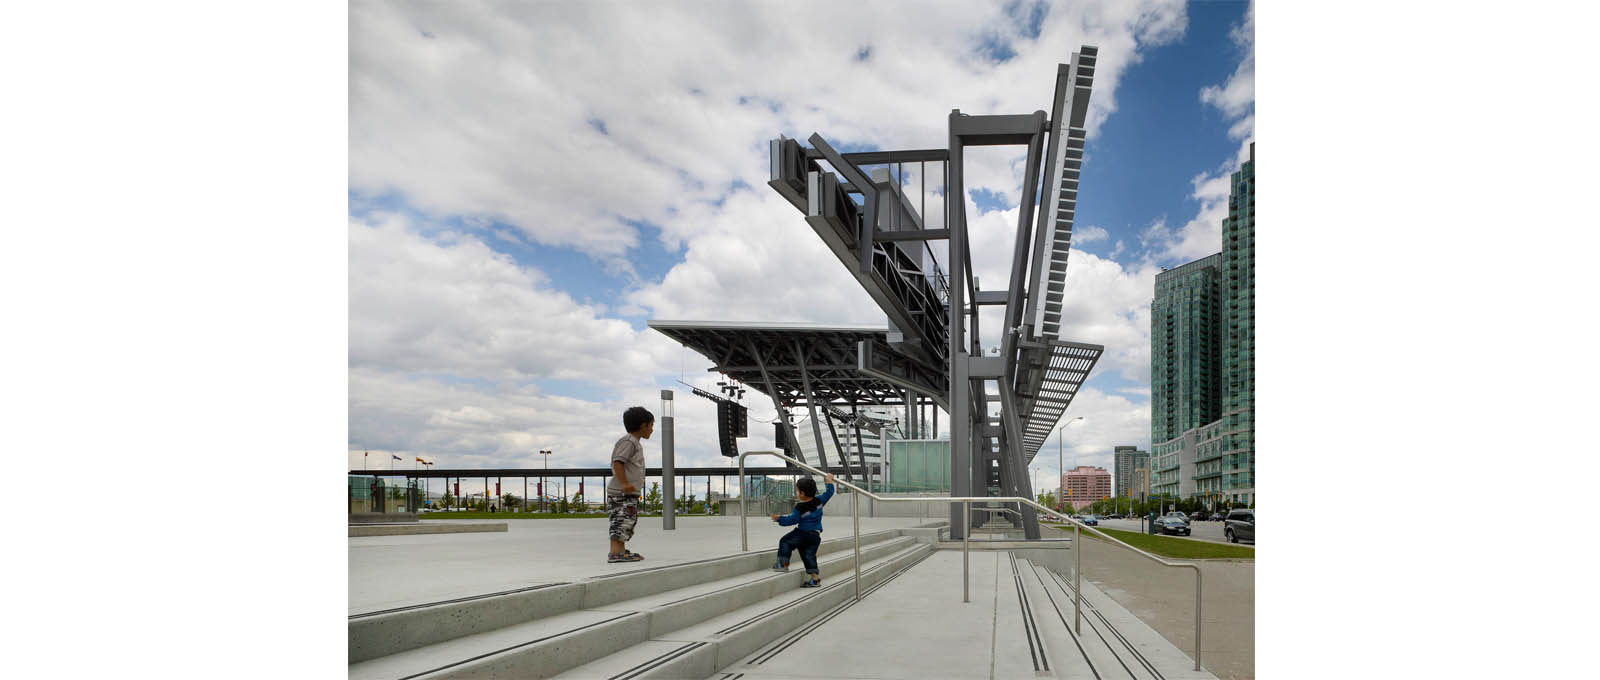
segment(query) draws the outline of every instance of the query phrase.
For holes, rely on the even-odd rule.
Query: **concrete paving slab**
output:
[[[544,584],[570,582],[585,578],[739,553],[738,517],[678,516],[676,531],[664,531],[659,518],[642,518],[628,548],[647,557],[643,562],[612,564],[606,563],[608,521],[603,518],[553,519],[459,520],[463,522],[506,523],[507,532],[348,538],[348,611],[351,615]],[[775,550],[779,538],[789,530],[763,518],[748,518],[751,550]],[[861,518],[861,533],[916,526],[930,521],[923,518]],[[851,536],[850,517],[826,517],[824,541]]]
[[[348,537],[359,537],[456,533],[502,532],[509,531],[506,523],[433,522],[419,523],[381,523],[349,524],[348,529]]]
[[[858,651],[848,661],[829,661],[826,674],[831,677],[896,679],[1019,677],[992,675],[995,616],[999,566],[1006,553],[988,552],[971,556],[970,603],[961,603],[961,553],[953,551],[939,551],[847,611],[814,630],[778,654],[755,663],[762,650],[721,671],[753,678],[814,677],[814,662],[823,659],[837,659],[841,652]]]

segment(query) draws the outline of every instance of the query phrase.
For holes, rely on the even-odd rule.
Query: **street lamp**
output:
[[[1058,429],[1058,490],[1057,499],[1058,509],[1064,510],[1063,504],[1065,495],[1064,484],[1064,462],[1062,443],[1063,431],[1074,422],[1085,419],[1081,416],[1075,418],[1059,428]]]
[[[546,478],[542,473],[539,491],[541,496],[541,512],[548,512],[547,503],[547,493],[543,486],[546,482]],[[544,470],[548,471],[548,457],[554,452],[550,450],[541,450],[537,453],[544,457]]]

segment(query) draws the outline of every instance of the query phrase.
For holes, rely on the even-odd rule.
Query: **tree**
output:
[[[652,482],[651,487],[646,494],[644,499],[646,510],[653,512],[661,510],[661,496],[658,482]]]
[[[1045,492],[1037,495],[1037,501],[1038,503],[1047,507],[1055,508],[1056,506],[1055,496],[1054,492]]]
[[[441,498],[440,502],[443,507],[448,508],[453,507],[456,500],[447,490]]]
[[[581,494],[574,492],[566,508],[562,512],[566,512],[575,510],[580,512],[586,509],[584,504],[584,500]]]
[[[513,507],[517,507],[517,505],[521,500],[520,498],[510,493],[506,493],[502,498],[502,509],[508,509]]]

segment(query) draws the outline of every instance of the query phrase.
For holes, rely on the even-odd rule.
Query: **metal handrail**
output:
[[[1022,503],[1069,522],[1074,527],[1074,631],[1081,635],[1081,530],[1087,530],[1106,540],[1126,548],[1164,566],[1193,569],[1196,577],[1195,606],[1195,647],[1194,652],[1195,670],[1201,670],[1201,603],[1202,575],[1198,565],[1191,563],[1169,562],[1086,525],[1070,516],[1026,498],[1016,497],[958,497],[948,496],[893,498],[885,498],[848,482],[835,479],[835,483],[880,502],[917,502],[940,501],[962,503],[963,533],[963,602],[969,602],[969,568],[970,504],[974,502],[1015,502]],[[739,475],[741,546],[743,551],[748,551],[745,481],[745,457],[753,455],[770,455],[784,460],[812,473],[825,476],[829,473],[778,452],[779,451],[745,451],[738,456]],[[854,532],[855,600],[860,600],[860,539],[859,518],[860,502],[852,501]]]

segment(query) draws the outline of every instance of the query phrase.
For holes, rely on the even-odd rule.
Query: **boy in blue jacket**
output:
[[[821,583],[816,558],[816,554],[820,541],[822,508],[834,494],[834,475],[828,474],[825,479],[827,489],[818,496],[814,479],[806,477],[796,481],[797,503],[793,512],[783,516],[775,514],[769,516],[781,526],[799,525],[779,541],[778,560],[773,567],[773,571],[786,572],[792,551],[798,549],[809,578],[801,587],[819,587]]]

